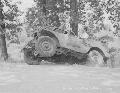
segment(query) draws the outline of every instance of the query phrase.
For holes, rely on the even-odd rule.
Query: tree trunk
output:
[[[77,0],[70,0],[70,4],[71,12],[71,16],[72,20],[71,25],[72,31],[76,34],[74,35],[78,36],[78,13]]]
[[[4,19],[3,10],[3,6],[1,0],[0,1],[0,58],[4,60],[4,61],[8,59],[8,55],[7,50],[5,36],[5,31],[4,28],[5,30],[5,25],[3,21]]]
[[[74,22],[72,24],[71,22],[71,27],[73,32],[74,32],[77,37],[78,35],[78,24]]]
[[[0,50],[1,54],[0,52],[1,56],[0,54],[1,58],[1,59],[6,60],[8,59],[7,47],[6,46],[5,34],[1,35],[0,36],[0,41],[1,45],[0,48],[1,52]]]

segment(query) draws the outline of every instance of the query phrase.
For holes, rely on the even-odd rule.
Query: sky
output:
[[[27,11],[26,10],[34,5],[34,1],[32,0],[11,0],[14,2],[21,1],[22,2],[20,6],[19,4],[19,9],[23,11]]]
[[[11,0],[13,4],[16,2],[20,1],[21,3],[22,4],[18,4],[19,11],[20,9],[23,13],[24,11],[24,14],[18,18],[21,20],[19,21],[23,22],[24,20],[24,19],[27,9],[35,5],[34,1],[32,0]],[[5,13],[7,11],[8,11],[9,8],[6,6],[4,8]]]
[[[20,21],[23,22],[24,20],[25,14],[28,8],[29,8],[35,5],[34,1],[32,0],[11,0],[14,2],[12,3],[19,1],[21,1],[21,4],[19,5],[18,6],[19,9],[25,13],[23,15],[19,17]]]
[[[20,7],[19,8],[23,10],[27,10],[25,9],[32,7],[34,4],[33,0],[20,0],[22,3]]]

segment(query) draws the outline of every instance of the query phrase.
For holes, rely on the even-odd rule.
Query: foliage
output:
[[[119,0],[79,0],[79,2],[77,2],[78,14],[78,18],[76,18],[79,24],[83,26],[86,31],[89,35],[93,35],[99,32],[108,31],[108,32],[112,31],[113,35],[119,36],[120,32],[119,29],[120,31],[120,4]],[[73,0],[34,0],[36,3],[36,7],[34,7],[28,10],[27,15],[26,15],[29,26],[38,20],[43,23],[38,24],[41,26],[42,26],[42,24],[48,25],[46,24],[59,27],[61,24],[66,22],[64,17],[63,16],[65,16],[65,12],[68,11],[70,12],[70,15],[71,17],[69,21],[70,21],[70,24],[74,19],[74,17],[72,17],[74,10],[71,10],[70,6],[70,2]],[[62,15],[62,18],[61,16]],[[41,21],[42,20],[44,21]]]
[[[64,2],[64,0],[35,0],[36,4],[36,6],[31,8],[30,7],[26,15],[27,22],[29,26],[28,27],[29,29],[26,30],[29,30],[29,33],[30,31],[31,33],[30,28],[31,26],[31,29],[33,32],[37,25],[37,28],[41,27],[45,28],[43,27],[60,27],[60,26],[65,24],[66,16],[67,15],[63,12],[69,11],[70,9],[69,5],[68,7],[67,4],[68,3],[70,2]]]
[[[22,15],[22,10],[21,12],[18,8],[18,4],[22,3],[20,2],[12,3],[12,1],[10,0],[3,0],[4,8],[2,9],[6,10],[4,12],[4,17],[5,15],[4,19],[6,27],[6,36],[8,40],[12,39],[15,38],[13,39],[17,38],[17,33],[16,35],[17,31],[17,27],[23,24],[19,22],[21,21],[17,18]]]
[[[80,8],[79,6],[80,13],[79,11],[80,16],[79,14],[80,25],[81,24],[88,27],[88,32],[89,34],[93,34],[101,31],[109,31],[107,32],[111,31],[114,33],[112,34],[115,34],[120,35],[118,34],[120,29],[120,28],[119,24],[120,26],[120,15],[119,17],[120,13],[119,8],[120,8],[120,4],[119,0],[80,0],[81,2],[79,4]]]

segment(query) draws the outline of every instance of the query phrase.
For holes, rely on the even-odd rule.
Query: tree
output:
[[[1,0],[0,1],[0,50],[1,54],[0,52],[1,55],[0,56],[5,60],[9,59],[8,58],[8,55],[7,50],[5,38],[5,25],[4,20],[3,9],[3,5],[1,1]]]
[[[5,18],[6,28],[7,32],[6,33],[7,39],[9,40],[14,37],[18,38],[17,37],[17,34],[16,36],[17,31],[17,27],[22,25],[22,24],[18,18],[20,16],[24,13],[18,9],[18,4],[21,4],[21,2],[16,2],[12,4],[12,1],[8,0],[4,0],[4,5],[8,8],[4,13],[5,17],[4,20]]]
[[[67,12],[65,11],[70,11],[70,2],[69,2],[66,0],[35,0],[36,4],[36,6],[29,9],[26,15],[27,22],[29,26],[27,27],[29,28],[31,27],[32,29],[31,30],[35,28],[31,26],[33,24],[37,24],[37,26],[42,27],[46,26],[59,27],[61,26],[62,27],[61,25],[63,25],[67,22],[66,21],[68,22],[69,21],[65,19],[67,18],[65,13]],[[66,30],[67,26],[66,29],[64,25],[62,29]],[[38,27],[34,27],[36,28]],[[37,20],[39,21],[36,21]]]
[[[6,33],[5,29],[8,29],[10,33],[15,31],[19,23],[17,19],[17,17],[22,13],[20,13],[16,4],[10,4],[10,1],[8,0],[0,0],[0,51],[1,49],[0,54],[2,55],[0,55],[3,60],[7,60],[8,58],[7,48],[6,43]],[[4,12],[3,7],[6,6],[9,8],[8,11]]]
[[[79,23],[78,18],[78,4],[77,0],[70,0],[71,16],[72,18],[71,26],[72,30],[75,34],[77,37],[78,35],[78,21]]]

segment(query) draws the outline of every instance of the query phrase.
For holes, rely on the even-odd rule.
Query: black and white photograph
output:
[[[120,93],[120,0],[0,0],[0,93]]]

